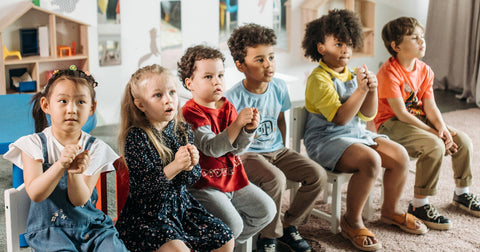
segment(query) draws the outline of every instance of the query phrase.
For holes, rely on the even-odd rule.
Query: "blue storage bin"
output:
[[[23,92],[35,92],[36,90],[36,81],[28,81],[24,82],[19,82],[18,92],[20,93]]]

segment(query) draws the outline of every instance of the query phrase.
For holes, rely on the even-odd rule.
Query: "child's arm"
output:
[[[253,108],[244,108],[234,121],[219,134],[215,134],[210,128],[210,126],[201,126],[195,130],[195,144],[205,155],[213,157],[219,157],[231,152],[234,154],[241,149],[245,149],[251,141],[249,139],[245,140],[241,139],[243,129],[250,130],[254,130],[258,126],[259,116],[257,109]],[[248,134],[248,137],[253,136],[253,134]]]
[[[428,120],[430,121],[437,131],[437,135],[444,140],[446,150],[448,154],[452,154],[456,152],[458,147],[453,140],[452,135],[447,128],[442,116],[433,98],[429,99],[423,99],[424,110]]]
[[[378,106],[378,100],[377,89],[378,83],[375,74],[367,69],[366,65],[362,65],[364,66],[361,68],[357,68],[357,73],[362,72],[362,76],[363,80],[361,81],[367,81],[368,91],[368,92],[362,105],[360,109],[360,113],[365,116],[368,117],[373,117],[376,115]],[[357,82],[358,80],[358,74],[357,76]]]
[[[72,204],[76,206],[81,206],[85,204],[90,199],[97,182],[101,173],[102,172],[98,172],[91,176],[87,176],[83,174],[85,170],[89,167],[90,161],[90,156],[88,150],[84,150],[83,152],[78,154],[67,170],[68,172],[67,179],[68,189],[68,193],[69,199]]]
[[[38,160],[35,160],[24,152],[22,150],[22,158],[24,174],[24,180],[26,191],[30,198],[35,202],[40,202],[47,198],[53,191],[64,174],[65,170],[60,164],[52,165],[47,171],[43,172],[42,162]]]
[[[397,119],[405,123],[407,123],[436,135],[438,135],[437,131],[429,126],[413,115],[408,112],[405,106],[405,104],[402,98],[401,97],[397,97],[395,98],[388,98],[387,100],[395,115]]]
[[[278,129],[280,130],[283,142],[283,145],[286,146],[285,144],[286,142],[286,123],[285,119],[284,112],[280,112],[280,113],[277,119]]]
[[[255,130],[258,125],[258,116],[259,118],[258,112],[256,108],[244,108],[238,115],[235,121],[226,128],[228,133],[230,143],[233,144],[244,127],[245,127],[245,129],[250,131]]]
[[[368,79],[365,78],[366,74],[362,71],[357,71],[357,81],[358,87],[348,99],[348,100],[339,107],[332,121],[334,123],[338,125],[344,125],[351,121],[355,115],[357,115],[365,100],[369,91],[368,83]]]
[[[232,154],[237,155],[241,154],[242,153],[249,148],[250,145],[253,141],[255,134],[256,129],[257,129],[260,122],[260,115],[257,109],[252,107],[253,111],[253,118],[251,122],[244,126],[240,133],[236,139],[233,145],[237,148],[236,149],[231,151]]]

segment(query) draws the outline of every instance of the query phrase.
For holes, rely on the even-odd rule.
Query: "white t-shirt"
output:
[[[44,163],[43,156],[43,149],[40,137],[36,134],[30,134],[32,135],[23,136],[13,143],[9,145],[9,150],[4,154],[3,158],[11,162],[23,170],[23,164],[21,156],[22,152],[24,152],[35,160],[40,160]],[[113,150],[113,149],[100,139],[96,138],[96,139],[91,146],[89,152],[91,158],[89,167],[85,171],[83,174],[89,176],[93,175],[100,171],[103,172],[114,171],[113,162],[119,157]],[[48,162],[52,164],[60,158],[64,146],[58,142],[51,132],[51,127],[48,127],[42,131],[46,135],[48,154]],[[85,145],[90,137],[90,135],[82,131],[82,134],[78,143],[82,149],[79,153],[85,149]]]

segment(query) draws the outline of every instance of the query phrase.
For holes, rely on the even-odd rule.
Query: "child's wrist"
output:
[[[250,134],[255,132],[257,128],[249,129],[246,127],[244,127],[244,130],[245,132]]]

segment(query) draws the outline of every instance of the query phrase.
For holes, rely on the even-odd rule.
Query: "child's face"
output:
[[[53,130],[61,130],[64,132],[73,132],[80,131],[82,126],[85,124],[89,116],[94,114],[96,103],[92,104],[92,98],[88,87],[84,85],[76,83],[70,80],[63,79],[56,82],[54,85],[49,98],[45,97],[41,97],[41,105],[42,109],[45,113],[50,115]]]
[[[177,90],[177,86],[173,76],[165,73],[163,74],[152,73],[140,81],[139,85],[141,94],[141,98],[136,98],[134,102],[138,109],[142,111],[151,124],[158,129],[164,129],[168,122],[173,119],[177,112],[178,101]]]
[[[262,84],[267,83],[271,81],[275,73],[276,67],[274,49],[273,45],[258,45],[255,47],[247,47],[247,51],[246,56],[243,63],[236,62],[237,69],[245,74],[247,81],[252,84],[255,83]]]
[[[397,53],[397,57],[407,58],[410,59],[417,58],[421,58],[425,55],[426,45],[424,38],[424,32],[422,28],[417,26],[414,31],[411,35],[404,35],[401,43],[393,48]],[[392,46],[395,44],[392,42]]]
[[[223,96],[225,90],[224,69],[224,65],[222,59],[203,59],[195,62],[196,69],[194,72],[192,77],[185,80],[185,84],[192,93],[194,101],[203,106],[215,108],[215,102],[219,101]]]
[[[338,72],[343,72],[344,68],[349,62],[351,58],[353,49],[353,43],[349,42],[349,43],[342,42],[340,41],[332,35],[325,36],[325,42],[317,44],[317,49],[319,53],[323,56],[323,62],[328,66],[334,70]]]

